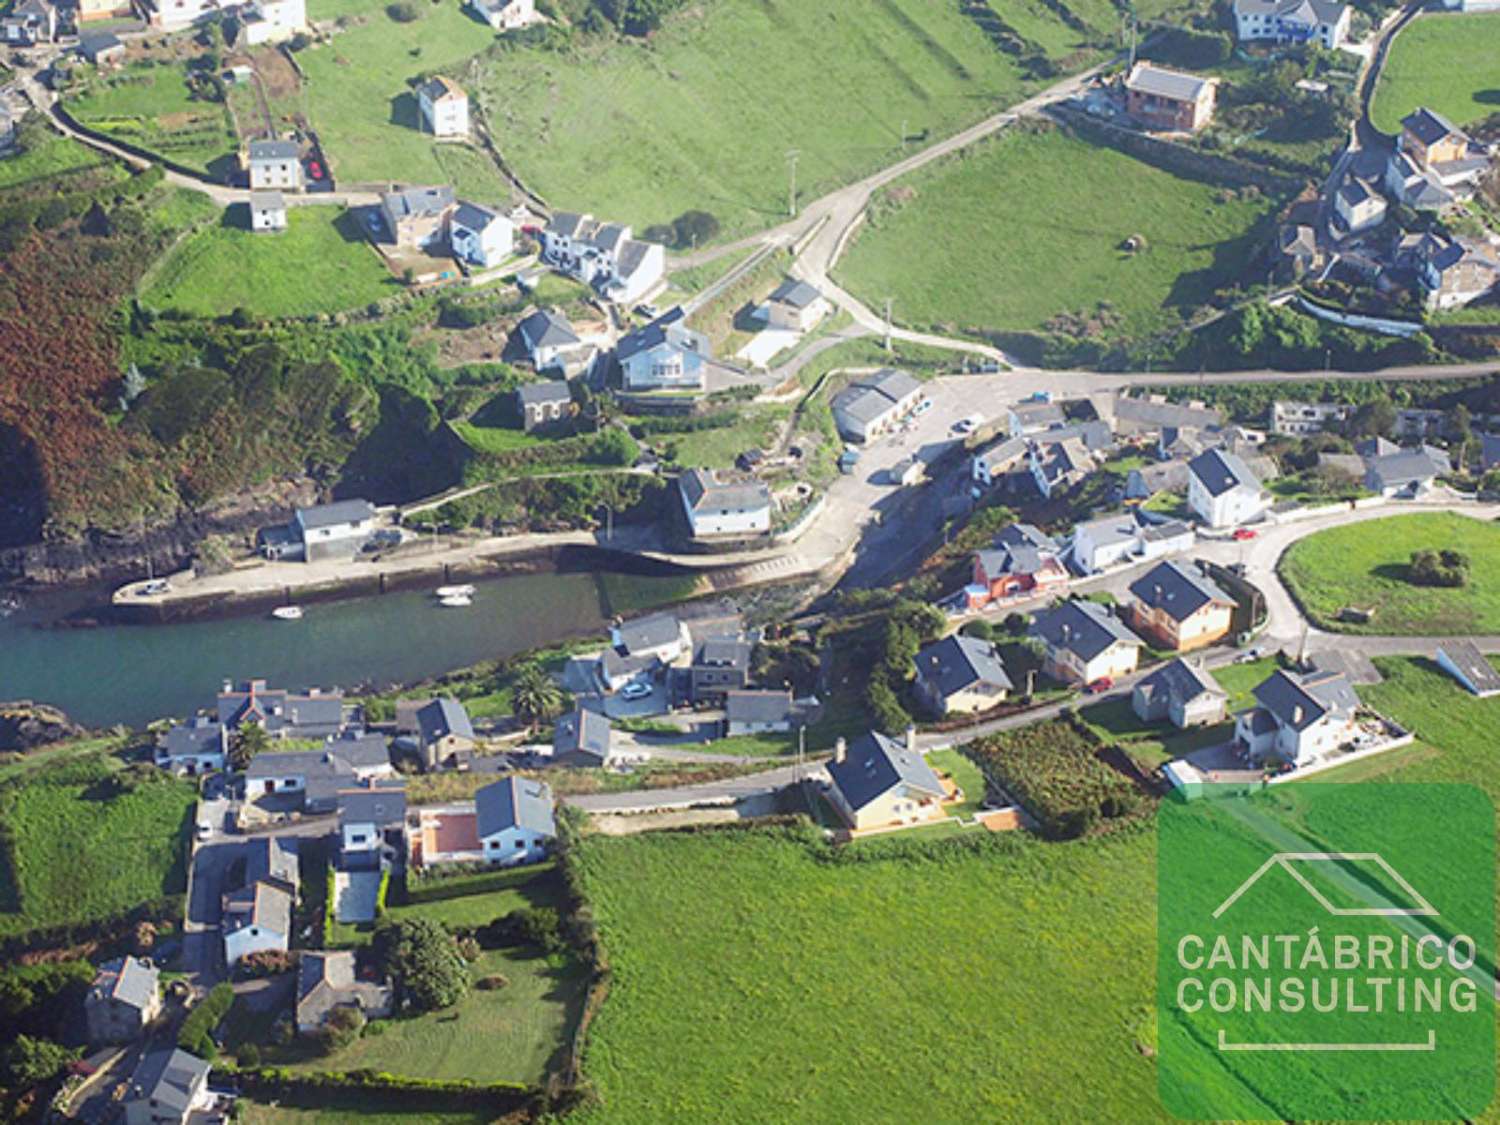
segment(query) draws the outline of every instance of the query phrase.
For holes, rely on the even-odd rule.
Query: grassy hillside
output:
[[[185,889],[188,825],[196,797],[192,784],[170,779],[150,766],[123,769],[115,758],[96,753],[30,776],[0,792],[0,822],[4,823],[3,852],[0,856],[0,935],[97,919]]]
[[[1389,133],[1400,132],[1400,119],[1420,105],[1435,109],[1460,126],[1480,119],[1500,110],[1500,25],[1500,13],[1463,14],[1433,13],[1424,15],[1397,36],[1381,74],[1370,112],[1374,126]]]
[[[1136,334],[1166,325],[1239,275],[1254,249],[1248,233],[1271,206],[1265,199],[1240,199],[1210,184],[1184,179],[1116,151],[1056,131],[1011,133],[920,172],[886,190],[836,271],[842,283],[873,304],[892,296],[896,320],[913,326],[1037,331],[1061,313],[1103,314],[1106,335]],[[1145,248],[1129,254],[1121,246],[1130,236],[1143,236]]]
[[[493,136],[523,179],[558,208],[584,209],[646,227],[695,208],[713,212],[729,233],[769,225],[787,215],[788,150],[798,150],[797,179],[800,198],[808,200],[900,157],[903,125],[913,144],[935,139],[1017,100],[1030,88],[1011,56],[999,51],[976,22],[945,0],[717,0],[685,9],[648,42],[605,37],[560,53],[532,50],[505,53],[485,64],[483,85]],[[997,6],[1022,34],[1043,38],[1048,56],[1071,55],[1084,37],[1062,25],[1042,4],[1028,1]]]
[[[1500,631],[1500,526],[1451,513],[1417,513],[1367,521],[1321,531],[1294,544],[1282,558],[1278,571],[1318,626],[1340,632],[1407,635],[1490,633]],[[1450,588],[1417,585],[1408,580],[1407,569],[1413,551],[1450,548],[1466,553],[1472,562],[1467,586]],[[1340,609],[1347,606],[1375,609],[1374,618],[1365,625],[1337,621]]]

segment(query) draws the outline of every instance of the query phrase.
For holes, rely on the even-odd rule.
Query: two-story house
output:
[[[1069,576],[1061,558],[1061,549],[1055,541],[1030,524],[1016,523],[1003,528],[995,537],[991,547],[976,552],[973,560],[972,583],[965,591],[968,605],[977,607],[994,601],[1055,587],[1066,583]]]
[[[147,961],[131,956],[123,956],[102,963],[85,997],[84,1007],[89,1043],[94,1044],[129,1043],[141,1038],[160,1013],[162,1006],[158,969]]]
[[[1209,123],[1214,112],[1218,79],[1197,76],[1138,61],[1124,81],[1126,109],[1129,114],[1148,128],[1174,132],[1196,132]]]
[[[479,840],[485,861],[493,865],[506,866],[537,862],[544,858],[556,835],[552,793],[549,786],[542,782],[512,775],[477,790],[475,798]]]
[[[1233,9],[1237,39],[1241,42],[1266,42],[1295,45],[1315,44],[1327,50],[1335,50],[1347,40],[1351,18],[1351,6],[1334,0],[1234,0]]]
[[[1126,674],[1136,669],[1143,642],[1104,606],[1093,601],[1064,601],[1034,615],[1029,632],[1045,645],[1044,671],[1054,679],[1067,683],[1089,683]]]
[[[1210,528],[1235,527],[1258,518],[1269,505],[1269,497],[1248,465],[1238,455],[1216,447],[1203,452],[1189,462],[1188,507]]]
[[[1003,703],[1013,686],[995,645],[979,638],[956,634],[952,634],[922,648],[914,659],[916,692],[934,713],[941,716],[987,711]]]
[[[567,384],[559,382],[538,382],[521,385],[516,392],[518,408],[522,418],[523,430],[528,433],[564,422],[572,416],[572,394]]]
[[[758,479],[732,477],[707,469],[691,469],[680,474],[677,480],[678,493],[691,536],[696,539],[751,537],[768,534],[771,528],[772,502],[768,486]]]
[[[1356,717],[1361,703],[1353,687],[1341,673],[1326,671],[1299,674],[1279,669],[1252,691],[1258,705],[1236,714],[1236,738],[1257,761],[1276,759],[1295,766],[1308,764],[1351,740],[1356,732]]]
[[[416,94],[422,121],[426,130],[438,137],[463,137],[469,134],[469,100],[464,90],[451,80],[441,75],[435,75],[423,82],[417,87]]]
[[[512,256],[515,237],[515,225],[509,217],[494,209],[461,200],[449,217],[449,244],[455,258],[471,267],[482,270],[499,266]]]
[[[914,731],[909,730],[905,744],[899,743],[874,730],[859,736],[851,745],[842,738],[837,740],[832,761],[826,766],[832,783],[828,791],[830,802],[853,831],[940,818],[944,815],[941,804],[947,793],[938,777],[915,747]]]
[[[246,163],[251,191],[300,191],[303,186],[303,172],[298,144],[287,140],[253,140],[247,145]]]
[[[1129,585],[1131,625],[1136,632],[1148,638],[1159,649],[1187,651],[1215,643],[1230,632],[1236,602],[1192,565],[1165,559]]]
[[[650,324],[627,333],[616,344],[615,357],[620,369],[623,389],[631,392],[704,390],[706,383],[705,365],[712,355],[708,338],[686,326],[684,310],[679,305]]]

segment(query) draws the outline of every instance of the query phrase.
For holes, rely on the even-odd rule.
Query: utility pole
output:
[[[1127,74],[1133,70],[1136,60],[1138,23],[1133,11],[1129,14],[1130,28],[1129,65],[1127,69]]]
[[[789,166],[789,182],[788,209],[789,217],[795,218],[797,213],[796,198],[796,171],[800,150],[794,148],[787,151],[786,156]]]
[[[904,117],[901,123],[901,147],[904,154],[907,148],[908,127],[907,121]]]
[[[884,347],[888,355],[892,349],[892,298],[888,297],[884,301],[885,317],[885,330]]]

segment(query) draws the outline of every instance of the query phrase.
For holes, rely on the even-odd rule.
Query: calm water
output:
[[[278,685],[336,687],[407,682],[528,649],[563,635],[600,628],[604,622],[595,580],[588,574],[516,576],[479,584],[472,608],[442,609],[429,594],[413,592],[310,605],[301,621],[285,622],[261,616],[168,625],[59,629],[35,628],[79,606],[78,596],[43,598],[0,622],[0,700],[31,699],[57,705],[82,725],[143,724],[162,715],[184,716],[209,703],[224,678],[263,677]]]

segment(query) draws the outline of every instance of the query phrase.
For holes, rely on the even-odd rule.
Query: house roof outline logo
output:
[[[1279,852],[1272,855],[1213,911],[1212,917],[1217,919],[1227,911],[1266,874],[1278,867],[1288,873],[1329,915],[1343,917],[1360,916],[1373,917],[1437,917],[1440,913],[1383,856],[1375,852],[1316,851],[1312,852]],[[1297,862],[1337,862],[1341,861],[1367,861],[1376,863],[1418,906],[1412,907],[1337,907],[1293,865]]]

